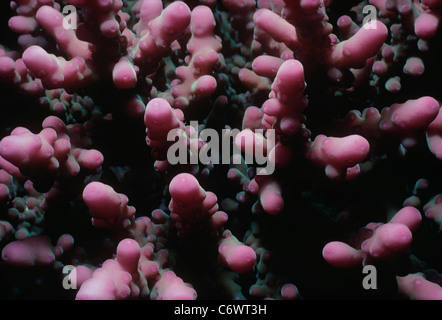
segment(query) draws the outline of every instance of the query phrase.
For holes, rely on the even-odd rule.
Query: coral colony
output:
[[[360,2],[321,0],[17,0],[2,2],[0,61],[1,106],[0,175],[0,290],[2,298],[125,299],[168,300],[183,299],[280,300],[328,298],[395,299],[442,299],[442,127],[441,38],[442,0],[373,0]]]

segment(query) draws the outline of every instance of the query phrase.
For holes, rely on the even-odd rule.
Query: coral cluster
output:
[[[442,185],[440,181],[442,153],[442,86],[439,80],[442,69],[442,0],[369,0],[350,2],[319,0],[14,0],[1,3],[0,88],[2,111],[0,145],[0,297],[21,298],[190,300],[201,299],[273,299],[282,300],[328,298],[399,299],[442,299]],[[364,284],[367,265],[377,271],[368,289]]]

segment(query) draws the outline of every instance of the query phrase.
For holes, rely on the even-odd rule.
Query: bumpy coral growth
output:
[[[442,299],[442,185],[440,181],[442,153],[442,100],[440,79],[442,50],[441,41],[442,0],[307,1],[303,0],[188,0],[17,0],[1,2],[0,55],[0,87],[2,116],[0,120],[0,297],[28,298],[184,300],[205,299],[269,299],[286,300],[319,298]],[[374,266],[379,276],[368,290],[361,281],[366,266]]]
[[[116,225],[125,225],[129,224],[135,213],[135,208],[127,205],[129,200],[126,196],[115,192],[112,187],[111,187],[99,182],[90,182],[85,188],[83,192],[83,200],[90,210],[90,213],[92,217],[92,223],[94,226],[101,227]]]
[[[352,248],[346,244],[338,241],[329,243],[323,248],[323,255],[326,261],[335,266],[342,267],[350,267],[356,264],[372,264],[374,260],[393,259],[408,248],[412,241],[412,232],[417,229],[422,218],[418,210],[412,207],[405,207],[398,212],[387,224],[381,224],[371,223],[359,231],[360,239],[357,240],[359,248]]]

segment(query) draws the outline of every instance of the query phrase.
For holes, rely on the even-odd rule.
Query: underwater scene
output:
[[[355,1],[303,0],[16,0],[0,2],[0,299],[5,300],[281,300],[442,300],[442,0],[373,0]],[[181,307],[176,313],[192,312]]]

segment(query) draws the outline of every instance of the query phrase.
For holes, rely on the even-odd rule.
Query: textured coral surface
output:
[[[442,300],[442,31],[442,0],[383,0],[347,1],[313,0],[17,0],[0,2],[0,299],[137,299],[156,300],[365,299]],[[367,274],[366,266],[373,266],[376,274]],[[234,130],[237,137],[223,139]],[[258,149],[266,163],[259,162]]]

